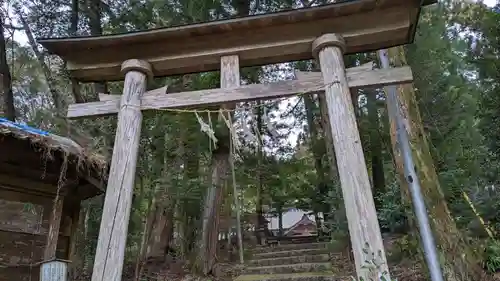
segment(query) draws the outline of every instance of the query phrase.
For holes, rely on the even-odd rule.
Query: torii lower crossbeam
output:
[[[199,107],[211,105],[221,105],[227,103],[241,102],[257,100],[264,100],[294,96],[305,93],[309,94],[324,90],[325,85],[320,72],[300,72],[296,79],[265,84],[254,84],[230,88],[201,90],[168,94],[168,86],[148,91],[142,96],[140,110],[179,108],[195,106]],[[348,87],[352,89],[371,87],[378,87],[411,82],[413,79],[411,69],[406,67],[373,70],[372,64],[346,69]],[[103,116],[117,114],[120,108],[120,95],[101,95],[101,101],[69,105],[67,118],[79,118],[91,116]]]

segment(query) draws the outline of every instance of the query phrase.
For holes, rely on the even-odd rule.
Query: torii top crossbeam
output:
[[[360,53],[405,44],[412,42],[421,7],[436,2],[435,0],[342,0],[335,3],[316,7],[202,23],[119,34],[91,37],[51,38],[38,40],[50,53],[55,54],[67,61],[67,66],[71,76],[77,80],[84,82],[122,80],[124,75],[120,72],[121,63],[130,58],[147,60],[151,65],[155,76],[164,76],[218,70],[221,56],[235,54],[239,56],[241,66],[252,66],[308,59],[312,58],[311,43],[319,36],[325,33],[335,33],[341,35],[346,41],[346,53]]]

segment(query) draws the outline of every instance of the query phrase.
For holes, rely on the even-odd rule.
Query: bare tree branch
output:
[[[4,18],[2,14],[0,14],[0,77],[1,75],[0,90],[1,90],[0,95],[1,99],[0,104],[0,112],[3,111],[2,115],[5,115],[6,118],[12,121],[15,121],[16,115],[14,104],[14,100],[13,96],[11,75],[9,67],[7,60],[6,51],[6,41],[4,35],[3,22],[4,24]]]
[[[30,45],[41,67],[47,82],[47,84],[56,108],[56,115],[59,116],[61,115],[63,107],[63,100],[61,96],[56,89],[56,83],[49,68],[45,62],[44,57],[42,53],[38,48],[38,46],[31,29],[28,23],[24,17],[23,13],[19,7],[17,7],[16,12],[22,24]]]
[[[23,27],[17,26],[10,24],[4,24],[4,26],[3,24],[4,28],[8,29],[19,30],[23,30]]]

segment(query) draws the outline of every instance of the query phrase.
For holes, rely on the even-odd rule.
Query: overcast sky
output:
[[[484,0],[483,2],[489,6],[491,6],[491,7],[495,5],[497,2],[497,0]]]

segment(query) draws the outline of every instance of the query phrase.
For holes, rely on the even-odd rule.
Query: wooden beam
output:
[[[112,100],[114,99],[112,95],[108,94],[100,93],[98,95],[100,101]]]
[[[218,105],[226,103],[279,98],[293,96],[298,94],[315,92],[324,90],[324,84],[320,72],[299,72],[300,79],[283,81],[266,84],[254,84],[225,89],[211,89],[168,94],[166,93],[167,86],[146,92],[142,99],[141,110],[146,110],[176,108],[180,108],[194,106],[199,106]],[[346,73],[348,86],[351,88],[359,88],[377,86],[383,86],[413,82],[412,70],[408,67],[403,67],[386,69],[368,70],[366,65],[362,69],[358,68],[347,69]],[[120,106],[120,96],[116,95],[107,95],[103,101],[79,104],[70,104],[67,116],[69,118],[80,118],[90,116],[101,116],[110,115],[118,113]]]
[[[60,157],[60,152],[56,150],[46,151],[42,148],[35,147],[28,141],[20,140],[14,137],[3,137],[0,141],[1,147],[8,147],[10,153],[0,153],[0,162],[7,162],[14,163],[17,165],[21,165],[24,167],[28,167],[33,170],[40,170],[40,172],[48,172],[56,175],[60,174],[63,163],[63,159]],[[77,171],[72,163],[68,163],[67,173],[73,173]]]
[[[78,179],[73,172],[67,171],[67,176],[64,180],[63,187],[59,186],[60,175],[56,175],[27,167],[0,162],[0,184],[10,187],[9,189],[24,193],[35,194],[41,194],[52,197],[58,193],[74,200],[84,200],[95,196],[105,192],[104,181],[88,176],[84,172]],[[80,192],[72,192],[77,189]],[[82,182],[83,179],[87,182]]]
[[[53,197],[57,192],[65,194],[67,190],[70,185],[64,185],[63,188],[58,189],[57,185],[49,184],[34,180],[27,177],[22,176],[15,174],[4,173],[3,170],[0,174],[0,185],[4,188],[11,190],[21,193],[32,194],[40,195],[46,197]],[[73,184],[73,182],[68,182],[68,184]]]
[[[87,82],[120,80],[124,78],[120,71],[120,64],[125,60],[132,57],[147,60],[155,70],[157,77],[220,70],[219,60],[221,56],[238,55],[241,67],[263,65],[308,59],[312,58],[310,46],[314,39],[324,33],[333,32],[340,34],[346,39],[347,53],[365,52],[410,43],[413,38],[413,27],[417,25],[418,17],[412,16],[421,9],[421,0],[356,0],[352,1],[339,1],[335,3],[300,9],[202,23],[95,37],[60,38],[42,39],[38,40],[50,53],[58,55],[67,62],[67,67],[71,77]]]
[[[211,184],[206,194],[205,198],[203,216],[201,252],[200,256],[203,260],[203,274],[208,275],[212,270],[216,262],[217,254],[218,237],[220,232],[220,224],[221,204],[224,199],[224,186],[228,181],[220,175],[228,173],[230,168],[230,147],[225,147],[229,144],[230,140],[220,140],[217,145],[219,149],[212,154],[212,162],[211,167],[213,176],[211,180]],[[239,57],[236,55],[222,56],[220,59],[221,70],[220,81],[221,88],[234,88],[240,86],[241,80],[240,74]],[[225,117],[231,120],[232,114],[228,111]],[[233,138],[230,131],[226,138]],[[232,108],[229,105],[227,109]]]
[[[151,76],[151,67],[147,62],[138,60],[126,60],[122,66],[122,71],[126,73],[117,127],[111,165],[105,199],[92,277],[91,281],[121,281],[129,220],[130,216],[138,153],[142,119],[142,114],[139,108],[142,96],[145,92],[147,76]]]
[[[15,175],[23,179],[30,179],[35,182],[41,183],[45,183],[47,187],[53,186],[46,192],[52,193],[56,191],[59,182],[61,178],[61,174],[55,174],[48,171],[45,172],[42,170],[35,169],[29,166],[14,165],[14,164],[4,162],[0,162],[0,171],[5,174],[11,175]],[[78,180],[75,175],[77,173],[70,173],[68,170],[67,174],[67,178],[65,175],[64,184],[65,186],[78,184]],[[31,188],[29,187],[23,187],[26,188]]]
[[[41,193],[33,192],[20,192],[13,187],[4,185],[2,182],[0,185],[0,198],[4,200],[13,201],[24,203],[31,203],[37,205],[47,205],[53,203],[54,196],[49,195]]]
[[[345,43],[341,36],[334,34],[325,34],[315,40],[313,44],[313,52],[319,59],[322,75],[327,85],[325,89],[325,96],[332,135],[333,143],[329,144],[333,146],[335,151],[338,170],[342,191],[355,262],[358,280],[380,280],[383,275],[386,280],[391,280],[389,275],[388,266],[371,188],[357,124],[350,93],[347,83],[348,78],[345,74],[343,58],[343,51],[345,51]],[[378,266],[374,268],[366,267],[366,260],[372,253]]]
[[[255,66],[311,59],[309,47],[315,36],[307,37],[287,36],[279,41],[268,39],[260,39],[261,42],[236,44],[232,38],[230,43],[224,43],[229,46],[219,49],[195,49],[191,46],[179,46],[175,48],[184,51],[170,54],[159,53],[156,57],[148,56],[148,60],[153,64],[155,69],[160,69],[158,77],[220,70],[216,63],[218,57],[237,53],[242,55],[242,67]],[[398,13],[397,20],[386,23],[379,20],[378,24],[374,22],[360,30],[348,30],[344,34],[350,43],[349,53],[360,53],[399,45],[407,43],[410,24],[408,16]],[[85,82],[91,82],[101,79],[111,81],[115,81],[123,79],[119,72],[119,59],[114,62],[107,62],[99,64],[91,61],[83,62],[67,62],[67,68],[71,75]],[[280,29],[267,30],[266,38],[278,33],[285,34],[293,34],[286,31],[292,27],[288,26]],[[164,41],[154,45],[144,46],[145,49],[156,50],[163,50],[157,45],[164,45]],[[354,18],[346,19],[352,22],[363,22],[361,15],[354,15]],[[211,40],[222,42],[228,42],[227,34]],[[309,29],[318,30],[324,21],[314,23],[315,27],[303,27]],[[329,25],[336,29],[341,25],[337,22]],[[255,31],[248,31],[248,36],[261,32]],[[190,38],[185,41],[200,40],[205,40],[205,38],[196,39]],[[128,53],[124,49],[123,54]],[[91,55],[88,51],[85,55]],[[203,44],[196,44],[202,47]]]
[[[240,58],[236,55],[221,57],[221,76],[220,78],[221,88],[233,88],[241,86],[241,81],[239,59]],[[234,157],[231,152],[228,156],[229,168],[232,172],[232,176],[233,196],[237,222],[236,226],[237,232],[238,246],[238,250],[240,262],[242,265],[244,262],[244,258],[241,228],[240,215],[240,205],[238,199],[238,189],[234,173],[235,173],[234,164]],[[220,212],[217,218],[217,234],[219,231],[219,226]],[[232,121],[232,114],[228,113],[227,118]],[[232,142],[232,132],[230,132],[231,144]],[[231,104],[233,105],[229,108],[235,108],[235,104]],[[222,183],[216,188],[221,188]],[[227,240],[230,241],[230,235]],[[230,150],[232,147],[230,144]]]
[[[91,185],[99,190],[103,193],[106,191],[104,184],[106,183],[104,180],[92,177],[93,176],[83,175],[82,174],[82,178],[87,181]]]
[[[71,210],[71,224],[69,240],[68,247],[67,259],[71,261],[74,261],[76,257],[76,247],[77,237],[79,233],[77,232],[78,230],[79,223],[81,220],[81,206],[80,202],[75,202],[74,205]]]
[[[56,252],[60,226],[63,208],[64,196],[58,194],[55,199],[53,204],[49,221],[49,228],[47,236],[47,240],[46,245],[44,251],[44,262],[56,259]]]
[[[350,73],[353,74],[353,73],[367,71],[375,69],[375,62],[371,61],[358,66],[352,67],[346,70]],[[119,100],[119,96],[115,94],[103,93],[98,93],[99,101],[115,101]],[[168,94],[168,86],[164,86],[157,89],[145,92],[144,96],[152,95],[157,94]],[[306,77],[300,76],[301,78],[297,78],[300,77],[296,74],[308,73],[310,72],[295,71],[295,77],[300,80],[305,79],[310,76],[304,76]],[[317,77],[320,77],[317,79],[322,79],[318,71]],[[236,86],[231,88],[237,88]],[[178,93],[177,91],[172,93]]]

